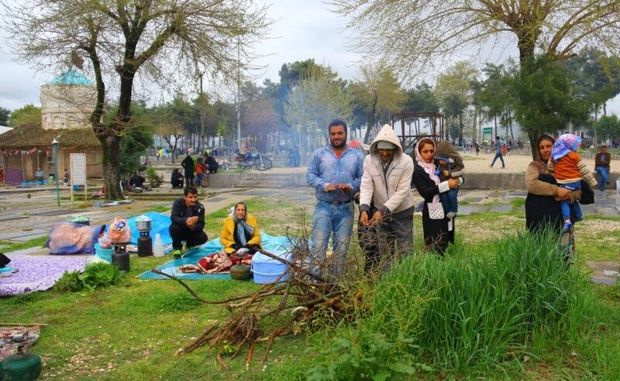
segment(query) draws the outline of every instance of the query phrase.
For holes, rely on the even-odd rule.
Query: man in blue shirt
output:
[[[314,263],[310,264],[313,272],[323,272],[327,270],[335,275],[344,273],[347,252],[352,231],[354,212],[353,200],[355,194],[359,191],[363,168],[363,155],[360,150],[349,148],[346,143],[347,137],[347,126],[344,121],[336,119],[330,123],[328,128],[330,144],[316,150],[309,165],[306,177],[308,184],[315,189],[315,194],[318,201],[315,208],[313,216],[310,248]],[[333,254],[329,262],[329,269],[321,268],[325,266],[326,249],[331,236],[333,243]]]

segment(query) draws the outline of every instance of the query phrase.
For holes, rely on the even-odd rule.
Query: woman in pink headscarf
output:
[[[414,152],[414,171],[412,179],[412,186],[415,187],[424,200],[424,204],[422,217],[423,225],[423,232],[425,245],[428,249],[437,251],[437,253],[443,255],[448,245],[454,242],[455,227],[454,224],[455,219],[450,219],[446,218],[439,198],[439,194],[458,187],[458,180],[451,178],[445,181],[441,182],[438,176],[438,166],[434,159],[436,144],[431,138],[423,138],[416,145]]]

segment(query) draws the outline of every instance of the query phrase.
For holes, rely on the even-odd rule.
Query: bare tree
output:
[[[516,41],[521,62],[533,56],[537,48],[553,57],[565,58],[574,55],[575,50],[587,45],[596,45],[607,50],[617,52],[620,48],[620,0],[488,0],[466,1],[424,0],[331,0],[339,14],[350,17],[349,27],[357,29],[362,37],[356,47],[374,59],[379,51],[385,60],[404,72],[414,73],[426,65],[440,64],[449,59],[451,54],[458,50],[477,48],[506,37]]]
[[[131,107],[135,81],[144,76],[146,82],[164,85],[172,80],[187,80],[205,72],[220,76],[233,76],[240,62],[246,62],[249,55],[247,47],[263,36],[268,25],[265,8],[253,6],[253,0],[116,0],[29,0],[16,5],[6,2],[1,3],[6,11],[5,24],[10,32],[10,40],[16,53],[27,63],[35,62],[39,67],[49,69],[65,66],[72,51],[86,58],[85,70],[94,75],[97,89],[96,106],[89,120],[103,148],[104,179],[107,199],[123,198],[119,182],[119,145],[126,127],[132,121]],[[110,82],[118,86],[118,107],[113,116],[105,118],[107,89]]]

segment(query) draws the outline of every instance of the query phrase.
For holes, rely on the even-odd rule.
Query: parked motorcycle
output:
[[[250,152],[243,154],[239,153],[236,157],[237,165],[239,168],[246,169],[256,168],[258,170],[263,171],[271,169],[273,165],[272,161],[267,156],[260,152]]]

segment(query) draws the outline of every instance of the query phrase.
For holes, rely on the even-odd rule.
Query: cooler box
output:
[[[259,252],[257,252],[253,255],[251,269],[252,269],[254,282],[258,284],[262,284],[278,282],[284,282],[288,280],[289,274],[282,276],[282,274],[286,273],[288,269],[288,265],[271,258]],[[289,261],[291,260],[291,253],[286,253],[279,256],[282,258]]]

